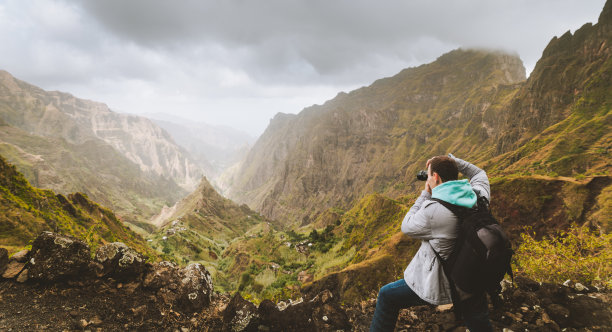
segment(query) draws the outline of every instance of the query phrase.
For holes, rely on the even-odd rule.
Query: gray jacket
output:
[[[452,303],[450,291],[450,286],[442,268],[441,262],[437,259],[432,247],[445,259],[450,255],[454,247],[458,231],[458,221],[454,214],[440,203],[430,200],[431,196],[427,191],[423,191],[403,220],[401,227],[402,232],[414,238],[422,240],[420,248],[404,272],[404,279],[409,287],[422,299],[432,304],[436,305]],[[454,159],[460,172],[469,179],[469,183],[476,192],[490,200],[490,187],[488,178],[485,171],[465,161],[449,155]]]

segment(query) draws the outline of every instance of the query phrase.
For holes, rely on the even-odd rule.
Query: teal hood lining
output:
[[[477,196],[467,179],[462,180],[454,180],[445,182],[432,189],[432,198],[436,198],[447,202],[456,205],[468,208],[472,208],[476,204]]]

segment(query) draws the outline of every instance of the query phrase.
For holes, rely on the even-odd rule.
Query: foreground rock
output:
[[[183,269],[179,269],[175,264],[165,261],[152,265],[143,282],[143,286],[148,288],[157,290],[157,295],[167,304],[174,305],[184,311],[189,312],[197,311],[210,304],[213,291],[212,279],[209,272],[199,263],[194,263],[190,264]]]
[[[98,272],[98,276],[109,276],[122,281],[133,280],[139,278],[143,273],[145,269],[145,257],[123,243],[119,242],[114,242],[100,247],[96,250],[95,261],[100,264],[101,268]]]
[[[243,299],[237,292],[228,305],[223,315],[224,329],[230,331],[326,331],[351,330],[351,325],[344,309],[338,303],[330,291],[326,290],[307,301],[300,300],[288,305],[282,305],[281,308],[269,300],[263,300],[258,308],[251,303]]]
[[[43,281],[57,281],[69,279],[82,276],[88,272],[88,267],[91,261],[89,246],[83,242],[75,238],[50,232],[44,232],[35,239],[32,245],[28,270],[28,274],[29,278]]]

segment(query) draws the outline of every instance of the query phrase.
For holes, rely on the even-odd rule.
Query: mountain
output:
[[[187,190],[195,189],[203,173],[171,139],[167,133],[146,118],[113,112],[105,104],[77,98],[69,94],[53,91],[46,91],[16,79],[5,71],[0,71],[1,101],[0,115],[9,125],[22,129],[31,134],[49,138],[62,138],[72,144],[77,144],[93,138],[106,142],[127,158],[138,165],[143,172],[151,172],[171,179]]]
[[[607,3],[597,24],[586,24],[573,34],[568,32],[551,40],[529,78],[525,81],[523,65],[518,57],[498,52],[481,50],[455,50],[442,56],[432,63],[404,70],[395,76],[379,80],[368,86],[348,93],[343,93],[321,105],[308,108],[296,115],[278,114],[239,166],[224,176],[229,187],[226,193],[232,199],[247,204],[268,218],[282,220],[291,224],[305,225],[316,221],[329,208],[347,209],[357,200],[372,192],[398,197],[421,189],[414,176],[430,156],[452,152],[459,157],[481,164],[488,172],[500,176],[520,173],[526,175],[591,177],[609,175],[610,159],[612,86],[611,33],[611,11]]]
[[[251,228],[262,223],[266,224],[261,216],[244,205],[240,206],[217,193],[207,179],[203,178],[197,189],[171,207],[166,207],[157,215],[149,221],[159,229],[148,238],[152,247],[179,262],[196,262],[205,263],[217,279],[225,272],[224,268],[219,266],[219,260],[230,243],[244,237]]]
[[[197,186],[203,173],[189,158],[186,152],[176,145],[166,132],[146,118],[119,114],[111,111],[103,104],[76,98],[68,94],[46,91],[16,79],[4,71],[0,71],[0,153],[17,167],[33,185],[54,190],[65,195],[75,191],[86,193],[90,198],[111,208],[127,221],[142,222],[154,214],[165,205],[171,205]]]
[[[93,248],[105,243],[121,241],[153,258],[157,256],[146,244],[140,236],[130,230],[109,210],[89,200],[87,196],[79,192],[66,195],[58,194],[50,190],[37,189],[31,186],[21,173],[12,165],[0,156],[0,246],[7,248],[10,252],[14,252],[28,245],[43,231],[53,231],[74,236],[83,240]]]
[[[461,156],[476,155],[475,151],[485,152],[496,149],[494,145],[481,144],[493,139],[505,101],[512,98],[521,82],[525,80],[525,70],[518,56],[503,53],[478,50],[456,50],[442,56],[433,63],[407,69],[392,77],[379,80],[369,86],[348,93],[342,93],[323,105],[310,107],[296,115],[278,114],[233,174],[227,176],[230,188],[226,193],[230,198],[247,204],[267,217],[306,224],[315,220],[322,211],[334,207],[346,209],[351,203],[372,192],[386,193],[394,196],[413,191],[414,175],[431,155],[452,151]]]
[[[205,172],[214,183],[217,176],[221,174],[228,168],[235,164],[245,156],[255,139],[245,133],[226,126],[215,126],[200,122],[195,122],[163,114],[146,114],[145,116],[149,117],[160,127],[167,131],[176,143],[182,147],[193,157],[196,162]]]
[[[423,185],[415,182],[414,175],[429,156],[452,152],[483,167],[489,174],[492,191],[491,211],[508,232],[517,253],[513,266],[521,274],[534,273],[518,262],[530,259],[522,256],[526,246],[539,255],[553,247],[564,260],[555,264],[555,276],[543,269],[544,278],[581,280],[579,274],[589,269],[596,276],[589,281],[603,288],[612,271],[604,265],[610,254],[612,185],[610,147],[612,96],[612,61],[610,57],[612,2],[608,1],[596,25],[587,24],[573,34],[567,33],[549,43],[528,80],[503,80],[510,68],[521,68],[518,58],[498,53],[458,50],[442,56],[434,63],[406,70],[394,77],[381,80],[368,87],[340,95],[323,105],[309,108],[296,115],[278,114],[235,173],[226,175],[232,180],[231,195],[249,204],[266,216],[276,218],[279,223],[293,226],[290,231],[271,228],[252,238],[234,241],[226,251],[231,271],[242,276],[237,287],[250,296],[287,297],[300,293],[308,298],[328,288],[344,303],[358,303],[374,296],[382,285],[398,279],[417,248],[418,242],[398,232],[402,217],[415,200]],[[525,236],[541,240],[542,247],[530,248]],[[594,269],[575,264],[589,261],[598,261]],[[587,226],[574,235],[569,234],[572,225]],[[469,69],[461,80],[461,68]],[[405,85],[414,89],[402,92]],[[473,60],[480,65],[468,67]]]

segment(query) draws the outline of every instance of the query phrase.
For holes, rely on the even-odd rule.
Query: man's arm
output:
[[[488,177],[485,171],[474,165],[464,160],[455,157],[451,154],[449,154],[449,157],[453,158],[457,165],[459,171],[469,179],[471,185],[474,190],[479,192],[480,196],[484,197],[490,202],[490,186]]]
[[[424,239],[431,239],[431,226],[429,218],[422,207],[425,202],[431,198],[431,194],[424,189],[406,215],[402,222],[401,229],[403,233],[415,238]]]

